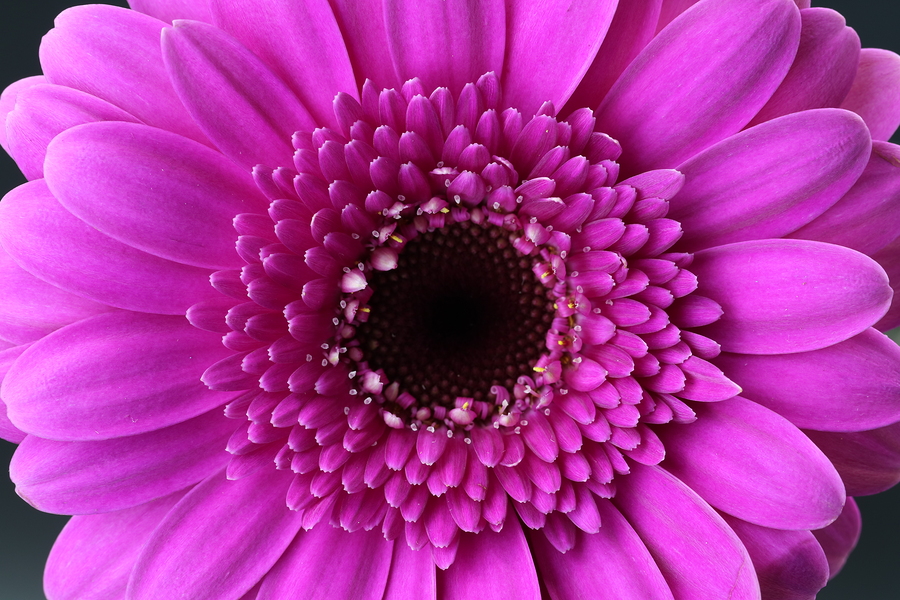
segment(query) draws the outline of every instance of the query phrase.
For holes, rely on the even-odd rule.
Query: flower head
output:
[[[0,257],[6,294],[1,305],[3,434],[20,445],[10,469],[20,495],[41,510],[74,515],[47,562],[46,588],[50,598],[162,598],[177,592],[196,598],[424,598],[491,597],[567,599],[605,594],[619,598],[811,597],[838,571],[858,536],[859,514],[849,496],[879,492],[900,480],[895,463],[900,350],[879,331],[900,324],[890,284],[900,188],[900,149],[883,141],[899,124],[900,57],[865,49],[837,13],[780,0],[702,0],[686,10],[600,0],[537,7],[515,2],[199,2],[187,7],[159,0],[141,0],[132,11],[95,5],[65,11],[41,47],[44,76],[13,84],[3,95],[7,149],[30,179],[0,203]]]

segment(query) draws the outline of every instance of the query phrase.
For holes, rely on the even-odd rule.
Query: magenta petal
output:
[[[506,13],[504,0],[446,0],[439,3],[414,0],[384,0],[384,7],[388,41],[395,67],[402,81],[418,77],[428,92],[439,86],[448,87],[454,95],[459,94],[465,84],[476,81],[481,75],[492,71],[498,73],[503,69],[506,38]],[[504,81],[508,90],[509,83]]]
[[[869,133],[861,119],[852,112],[836,109],[821,109],[796,113],[764,123],[733,136],[711,147],[676,168],[685,175],[685,185],[672,201],[668,216],[682,223],[684,234],[678,248],[690,251],[745,240],[781,237],[807,223],[831,207],[851,188],[865,168],[871,152]]]
[[[558,109],[565,104],[592,63],[612,20],[618,0],[585,0],[577,3],[542,4],[507,1],[507,50],[502,78],[504,88],[504,103],[519,110],[526,118],[536,113],[543,103],[549,101]]]
[[[249,169],[261,163],[271,167],[291,165],[293,153],[291,137],[295,131],[315,129],[316,124],[304,106],[284,82],[247,49],[222,30],[196,21],[178,21],[173,28],[164,29],[162,40],[163,57],[175,88],[191,115],[221,151],[240,165]]]
[[[104,304],[124,309],[165,314],[183,314],[192,305],[202,300],[220,296],[209,284],[210,271],[169,261],[127,246],[104,235],[67,212],[52,195],[43,180],[37,180],[23,185],[9,192],[0,204],[0,243],[18,264],[37,277],[67,291]]]
[[[872,328],[840,343],[815,351],[784,355],[760,356],[724,353],[715,361],[743,389],[746,396],[777,412],[799,427],[827,431],[859,431],[881,427],[900,420],[900,348],[889,338]],[[791,381],[791,386],[785,386],[784,381]]]
[[[344,38],[355,75],[357,83],[360,88],[366,79],[373,80],[376,89],[400,88],[401,82],[398,77],[391,57],[387,34],[382,0],[331,0],[330,3]]]
[[[14,444],[20,444],[25,438],[28,435],[14,426],[7,416],[7,408],[4,402],[0,398],[0,439],[8,441]],[[0,359],[2,359],[2,353],[0,353]]]
[[[45,168],[47,184],[54,196],[75,216],[113,238],[145,252],[185,264],[217,270],[242,267],[244,263],[234,249],[237,236],[232,222],[236,214],[244,212],[263,212],[269,203],[254,184],[251,176],[219,153],[183,137],[143,125],[127,123],[95,123],[66,131],[55,139],[48,150]]]
[[[834,465],[844,482],[848,495],[861,496],[879,493],[888,489],[900,482],[900,423],[895,423],[875,430],[855,432],[826,432],[807,430],[806,434],[825,454]]]
[[[224,417],[218,408],[208,413],[177,425],[138,435],[109,440],[78,442],[63,442],[46,440],[30,435],[19,446],[11,462],[10,474],[21,497],[40,510],[60,514],[90,514],[124,509],[173,493],[206,477],[224,466],[229,456],[224,447],[235,426],[233,421]]]
[[[43,177],[43,166],[48,144],[55,136],[69,128],[86,123],[102,121],[116,121],[139,122],[136,118],[119,108],[94,96],[68,87],[53,85],[37,85],[18,94],[15,107],[6,120],[9,151],[27,178],[31,180]]]
[[[816,594],[828,581],[829,568],[825,553],[813,535],[807,531],[786,531],[757,526],[726,515],[725,520],[743,542],[749,553],[758,576],[763,598],[783,600],[814,600]]]
[[[697,421],[688,425],[670,427],[659,431],[667,451],[666,467],[714,507],[738,518],[761,526],[782,529],[812,529],[827,526],[840,514],[846,494],[839,475],[823,453],[798,429],[778,414],[744,398],[736,397],[726,401],[695,406]]]
[[[178,492],[169,496],[131,508],[106,514],[75,516],[67,523],[54,544],[47,562],[44,579],[45,593],[55,600],[107,600],[111,598],[124,598],[129,577],[133,566],[144,544],[168,512],[183,496],[183,492]]]
[[[602,589],[604,600],[671,600],[673,596],[670,588],[643,542],[625,518],[608,501],[599,501],[596,506],[600,512],[601,525],[599,533],[588,534],[578,530],[573,549],[560,553],[548,540],[543,531],[534,532],[529,535],[542,581],[553,599],[592,598]]]
[[[900,286],[900,236],[871,256],[885,269],[895,293],[892,303],[888,311],[881,320],[873,326],[880,331],[887,331],[900,325],[900,295],[897,291]]]
[[[841,107],[855,112],[862,116],[870,130],[874,140],[887,140],[892,136],[900,123],[900,56],[887,50],[867,48],[861,50],[858,70],[851,88]]]
[[[512,513],[508,513],[501,532],[497,533],[486,530],[477,534],[461,533],[456,559],[448,569],[437,573],[437,597],[458,600],[504,600],[512,598],[519,600],[540,600],[541,595],[532,555],[519,521]]]
[[[884,270],[874,261],[861,253],[836,245],[803,240],[757,240],[720,246],[698,252],[691,266],[699,281],[698,293],[714,299],[725,312],[719,321],[699,329],[699,333],[716,340],[725,351],[749,354],[778,354],[808,351],[826,347],[849,338],[863,331],[884,315],[890,304],[892,293]]]
[[[299,533],[280,559],[264,578],[257,600],[281,600],[287,598],[294,600],[382,600],[391,564],[394,542],[385,540],[380,531],[358,531],[351,533],[325,523],[321,523],[309,531]]]
[[[18,266],[7,253],[0,248],[0,279],[5,283],[0,289],[0,339],[19,344],[35,341],[57,329],[73,322],[111,310],[108,306],[91,301],[64,291],[40,280]]]
[[[724,0],[717,2],[700,2],[661,32],[637,57],[612,88],[597,112],[598,128],[621,142],[624,150],[622,158],[626,171],[633,173],[659,168],[671,168],[700,151],[742,129],[768,100],[788,71],[798,45],[800,33],[800,16],[796,6],[788,0]]]
[[[858,506],[852,497],[848,497],[841,516],[828,527],[812,532],[824,550],[828,561],[830,573],[829,577],[833,578],[843,567],[849,555],[858,542],[861,530],[861,517]]]
[[[40,76],[32,76],[16,81],[6,87],[0,95],[0,145],[8,154],[10,152],[7,129],[5,125],[8,115],[14,110],[18,95],[34,86],[47,83],[46,77]]]
[[[596,108],[623,71],[655,35],[662,0],[629,0],[620,1],[608,31],[593,62],[569,100],[566,108],[576,110],[583,107]]]
[[[178,19],[191,19],[211,23],[212,19],[208,0],[129,0],[128,4],[132,9],[152,16],[162,21],[169,22]]]
[[[820,108],[839,107],[851,88],[859,62],[860,46],[859,37],[854,30],[846,26],[845,20],[838,12],[825,8],[813,8],[801,11],[802,28],[798,52],[785,79],[769,101],[751,122],[751,126],[777,117],[799,111]]]
[[[331,8],[326,0],[307,0],[298,3],[292,0],[269,0],[264,3],[253,0],[212,0],[211,5],[216,25],[233,36],[271,68],[275,74],[291,88],[320,126],[336,127],[337,123],[332,106],[335,95],[340,91],[357,97],[355,80],[345,44]]]
[[[301,527],[302,513],[290,510],[286,507],[284,499],[294,474],[271,469],[261,469],[237,481],[228,481],[221,472],[211,476],[197,486],[171,510],[147,543],[133,571],[129,585],[128,600],[156,600],[173,596],[173,590],[193,600],[221,600],[225,598],[239,598],[256,584],[281,557]]]
[[[834,205],[808,224],[786,237],[817,240],[842,245],[866,254],[871,255],[895,239],[900,228],[900,146],[876,140],[873,144],[868,165],[851,189]]]
[[[394,545],[393,556],[383,600],[436,600],[436,570],[434,562],[428,550],[412,550],[403,540],[399,540]]]
[[[759,587],[749,555],[737,536],[718,514],[701,498],[682,482],[658,466],[633,465],[630,475],[616,479],[618,490],[615,499],[615,504],[644,541],[670,586],[675,598],[693,599],[706,598],[728,598],[732,600],[759,600]]]
[[[23,430],[49,439],[68,440],[96,440],[142,433],[184,421],[225,403],[228,396],[210,390],[199,380],[205,368],[231,353],[219,343],[218,335],[193,328],[183,317],[142,314],[122,311],[97,316],[63,328],[32,345],[15,363],[3,381],[2,395],[10,410],[10,418]]]
[[[72,8],[61,13],[55,20],[56,27],[44,37],[40,49],[41,66],[49,82],[77,89],[102,99],[120,108],[149,125],[172,131],[201,142],[206,142],[206,138],[189,115],[175,93],[165,69],[160,51],[160,32],[166,23],[137,12],[107,5],[92,5]]]

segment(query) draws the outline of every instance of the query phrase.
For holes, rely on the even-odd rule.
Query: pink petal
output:
[[[152,16],[162,21],[169,22],[178,19],[191,19],[211,23],[212,19],[208,0],[129,0],[128,4],[132,9]]]
[[[219,342],[218,335],[194,328],[181,317],[143,314],[122,311],[97,316],[65,327],[34,344],[13,365],[2,384],[2,395],[10,410],[10,418],[22,429],[45,438],[64,440],[97,440],[138,434],[181,422],[225,403],[229,396],[208,389],[199,379],[207,366],[231,354]]]
[[[55,20],[56,27],[44,37],[40,49],[41,66],[49,83],[71,87],[102,99],[120,108],[149,125],[162,128],[205,143],[207,139],[189,115],[175,93],[165,69],[160,51],[160,33],[166,23],[137,12],[107,5],[92,5],[72,8],[61,13]]]
[[[116,121],[139,122],[136,118],[116,106],[89,94],[67,87],[52,85],[36,85],[18,94],[15,109],[7,116],[6,127],[10,154],[15,157],[18,165],[29,180],[43,177],[43,165],[48,144],[55,136],[69,128],[85,123],[101,121]]]
[[[541,595],[532,555],[518,519],[509,513],[499,534],[486,530],[477,534],[461,533],[456,559],[448,569],[437,573],[437,597],[458,600],[501,600],[512,598],[519,600],[540,600]]]
[[[39,280],[16,264],[8,254],[0,248],[0,279],[5,283],[0,290],[0,338],[18,344],[35,341],[53,331],[78,320],[111,310],[108,306],[76,296]]]
[[[874,140],[888,140],[900,124],[900,56],[887,50],[871,48],[861,49],[859,66],[851,88],[841,107],[855,112],[862,116],[870,130]]]
[[[335,95],[339,92],[345,92],[358,99],[355,80],[345,44],[331,8],[326,0],[307,0],[300,3],[290,0],[273,0],[263,3],[252,0],[211,0],[211,6],[215,24],[236,39],[269,66],[276,75],[291,88],[318,124],[335,128],[337,124],[332,106]]]
[[[529,535],[543,583],[553,599],[584,598],[593,598],[602,589],[604,600],[660,600],[673,598],[670,588],[643,542],[625,518],[607,501],[597,502],[602,524],[598,533],[590,535],[578,530],[573,549],[563,553],[559,552],[548,540],[544,532],[540,530]]]
[[[663,0],[656,32],[659,32],[675,19],[692,6],[699,0]]]
[[[294,474],[281,472],[274,469],[262,469],[237,481],[227,481],[222,473],[211,476],[191,490],[170,512],[150,538],[135,566],[129,584],[129,600],[153,600],[181,595],[196,600],[217,600],[240,597],[257,583],[281,557],[301,527],[302,513],[289,510],[285,505],[284,499]]]
[[[595,109],[624,70],[655,35],[657,23],[663,0],[631,0],[619,3],[608,31],[593,62],[569,100],[564,113],[584,107]]]
[[[831,207],[853,186],[865,167],[871,151],[871,142],[865,125],[855,113],[836,109],[821,109],[796,113],[760,124],[716,144],[676,168],[685,175],[685,185],[672,201],[668,216],[682,223],[684,234],[678,248],[690,251],[739,241],[781,237],[807,223]]]
[[[859,63],[860,45],[859,37],[854,30],[846,26],[845,20],[838,12],[825,8],[813,8],[800,11],[802,25],[800,43],[797,54],[786,77],[769,101],[751,121],[750,126],[784,115],[803,110],[836,107],[840,106],[850,89]]]
[[[880,331],[887,331],[900,325],[900,293],[896,292],[900,284],[900,236],[871,256],[884,268],[890,280],[891,286],[895,293],[890,308],[885,316],[873,326]]]
[[[436,600],[436,569],[430,553],[425,550],[412,550],[403,540],[399,540],[394,544],[393,555],[383,600]]]
[[[721,305],[725,313],[720,320],[697,331],[717,341],[725,351],[749,354],[779,354],[809,351],[825,347],[847,339],[863,331],[884,315],[890,303],[892,292],[883,269],[867,256],[840,246],[804,240],[757,240],[719,246],[698,252],[691,266],[699,281],[698,293],[713,299]]]
[[[666,468],[715,507],[745,521],[766,527],[795,530],[820,528],[830,524],[840,514],[845,498],[844,487],[831,462],[794,426],[774,412],[744,398],[736,397],[726,401],[696,406],[697,421],[688,425],[664,428],[659,431],[667,451]]]
[[[851,189],[832,207],[803,227],[787,236],[798,239],[812,239],[842,245],[866,254],[872,255],[895,239],[900,228],[900,146],[876,140],[873,144],[868,165]]]
[[[784,355],[760,356],[723,353],[716,361],[743,389],[746,396],[777,412],[799,427],[827,431],[858,431],[881,427],[900,420],[900,348],[889,338],[873,329],[867,329],[862,333],[840,343],[815,351]],[[791,381],[790,386],[785,386],[784,381]]]
[[[621,142],[624,151],[622,161],[626,171],[632,173],[675,166],[702,150],[742,129],[768,100],[788,71],[798,45],[800,33],[799,10],[788,0],[724,0],[719,2],[700,2],[665,29],[638,55],[611,90],[597,112],[598,128]]]
[[[20,266],[40,279],[69,292],[107,305],[130,310],[168,314],[183,314],[191,305],[206,299],[221,297],[209,284],[210,271],[180,264],[157,257],[117,242],[84,223],[65,210],[51,194],[43,180],[37,180],[13,189],[0,203],[0,244]]]
[[[861,516],[854,498],[848,497],[843,511],[840,517],[828,527],[812,532],[824,550],[828,561],[830,573],[829,577],[832,578],[837,575],[844,565],[849,555],[858,542],[861,530]]]
[[[388,41],[395,68],[402,81],[419,77],[427,93],[439,86],[448,87],[454,95],[459,94],[466,83],[475,82],[481,75],[492,71],[498,73],[502,71],[506,38],[506,12],[503,0],[448,0],[437,3],[414,0],[384,0],[384,7]]]
[[[42,511],[60,514],[90,514],[125,509],[170,494],[202,479],[225,466],[229,456],[223,449],[235,426],[234,421],[224,417],[218,408],[210,412],[180,424],[143,434],[110,440],[78,442],[62,442],[46,440],[30,435],[19,446],[10,464],[10,476],[16,484],[17,493],[28,502]]]
[[[643,540],[670,586],[674,597],[680,599],[719,598],[759,600],[759,586],[749,555],[737,536],[718,514],[701,498],[682,482],[658,466],[635,465],[628,476],[616,479],[618,491],[614,502]]]
[[[900,423],[893,424],[873,430],[856,432],[826,432],[807,430],[806,434],[825,454],[834,465],[845,484],[848,494],[859,496],[875,494],[887,490],[900,482]]]
[[[360,88],[366,79],[372,80],[376,89],[399,88],[402,83],[398,77],[391,57],[383,8],[383,0],[331,0],[330,3],[344,38],[355,75],[357,83]]]
[[[95,123],[71,129],[58,136],[49,147],[45,167],[47,184],[54,196],[75,216],[116,240],[159,257],[194,266],[218,270],[241,267],[245,263],[234,250],[237,237],[232,221],[237,213],[265,211],[269,202],[256,188],[250,175],[220,154],[186,138],[144,125],[125,123]]]
[[[358,531],[351,533],[325,523],[321,523],[309,531],[300,532],[265,578],[260,588],[258,600],[281,600],[288,597],[294,600],[320,599],[339,600],[382,600],[390,568],[394,543],[385,540],[380,531]]]
[[[582,0],[565,4],[535,4],[507,0],[507,49],[504,69],[501,77],[504,87],[504,103],[519,110],[526,118],[536,113],[542,104],[548,101],[560,109],[572,94],[593,61],[611,23],[617,4],[617,0]]]
[[[183,497],[183,492],[177,492],[172,495],[121,511],[96,515],[74,516],[65,526],[54,544],[47,561],[44,578],[44,589],[48,597],[57,600],[105,600],[116,597],[124,598],[131,570],[144,544],[168,512]]]
[[[762,527],[725,515],[725,520],[739,536],[749,553],[758,576],[763,598],[787,600],[813,600],[818,592],[828,581],[829,568],[825,554],[813,535],[807,531],[786,531]]]
[[[4,439],[15,444],[19,444],[27,435],[12,424],[8,417],[8,409],[5,403],[0,396],[0,439]],[[11,366],[15,361],[28,347],[28,345],[22,345],[0,350],[0,384],[5,377]]]
[[[7,130],[5,124],[9,114],[14,110],[18,95],[34,86],[46,83],[46,78],[42,76],[35,76],[31,77],[27,77],[9,84],[0,95],[0,146],[8,153],[10,153]]]
[[[260,163],[273,167],[292,165],[293,149],[290,136],[297,131],[314,129],[317,125],[304,106],[284,82],[246,48],[226,33],[214,27],[195,21],[178,21],[173,28],[165,29],[162,36],[163,57],[177,94],[195,120],[221,151],[240,165],[249,169]]]

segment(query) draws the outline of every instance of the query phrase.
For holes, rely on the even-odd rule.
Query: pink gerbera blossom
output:
[[[44,75],[15,83],[3,94],[4,145],[29,179],[0,203],[0,374],[0,433],[20,444],[10,469],[20,495],[42,511],[74,515],[51,553],[44,582],[50,599],[195,597],[219,600],[319,598],[607,598],[626,599],[811,598],[841,566],[859,534],[859,514],[850,496],[880,492],[898,481],[900,349],[880,332],[900,323],[887,273],[896,272],[900,148],[885,141],[900,123],[900,56],[866,48],[836,12],[786,0],[512,2],[500,0],[372,1],[133,0],[134,11],[94,5],[64,11],[40,47]]]

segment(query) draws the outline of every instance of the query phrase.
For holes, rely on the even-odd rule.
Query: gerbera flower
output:
[[[20,496],[44,511],[73,515],[47,561],[46,592],[56,598],[481,598],[812,598],[844,562],[859,532],[859,514],[850,496],[877,492],[896,484],[899,348],[879,331],[900,323],[887,272],[894,272],[898,148],[884,141],[900,123],[900,56],[864,49],[837,13],[780,0],[621,3],[605,0],[537,5],[514,2],[181,2],[141,0],[130,10],[95,5],[64,11],[40,47],[44,75],[14,84],[4,93],[5,146],[29,179],[0,203],[4,435],[20,444],[10,468]]]

